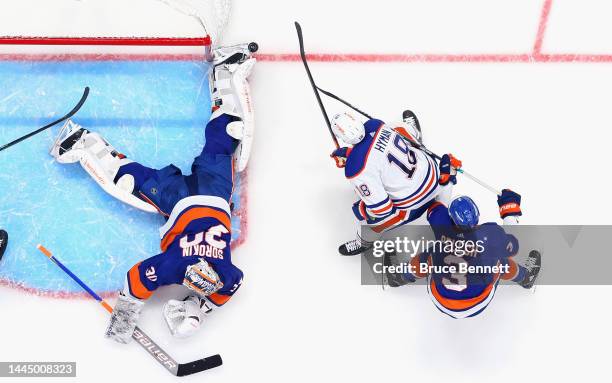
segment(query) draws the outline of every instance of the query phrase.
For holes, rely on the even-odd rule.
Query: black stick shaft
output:
[[[344,100],[332,93],[321,88],[317,86],[317,88],[320,92],[329,97],[338,101],[352,109],[357,112],[361,114],[365,117],[369,119],[373,119],[373,117],[367,113],[356,107],[348,102]]]
[[[314,93],[326,123],[335,145],[338,149],[340,146],[337,138],[333,132],[331,127],[331,123],[328,115],[321,99],[318,88],[313,78],[312,74],[308,65],[304,46],[302,29],[299,23],[295,22],[300,48],[300,55],[306,71]]]
[[[55,121],[21,137],[0,147],[0,152],[27,139],[42,132],[47,129],[56,125],[72,117],[78,112],[85,102],[89,94],[90,88],[86,87],[80,100],[74,108],[67,114],[61,118]]]

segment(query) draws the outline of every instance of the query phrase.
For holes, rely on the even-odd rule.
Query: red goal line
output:
[[[38,37],[16,36],[0,36],[0,61],[110,61],[117,60],[136,61],[159,60],[167,61],[190,60],[198,61],[210,56],[211,38],[207,37]]]
[[[210,37],[183,37],[179,38],[159,37],[36,37],[14,36],[0,36],[0,45],[38,45],[42,46],[47,45],[88,46],[211,46],[211,41]]]

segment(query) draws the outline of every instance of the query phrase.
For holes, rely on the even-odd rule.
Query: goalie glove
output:
[[[194,295],[190,295],[181,301],[175,300],[170,300],[164,305],[163,314],[170,331],[173,336],[179,338],[187,338],[195,334],[201,326],[204,321],[205,317],[209,315],[214,309],[207,300]]]
[[[345,168],[347,159],[350,154],[351,150],[351,148],[345,147],[335,149],[333,153],[329,156],[334,159],[338,168]]]
[[[223,283],[217,273],[210,264],[203,259],[200,259],[196,264],[188,266],[186,270],[185,277],[182,284],[193,291],[199,296],[203,298],[212,295],[223,287]]]

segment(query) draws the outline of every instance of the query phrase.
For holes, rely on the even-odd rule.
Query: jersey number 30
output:
[[[406,158],[408,164],[399,159],[390,151],[387,156],[390,164],[394,164],[402,170],[406,174],[408,178],[412,178],[416,169],[417,160],[414,151],[411,150],[408,145],[401,136],[397,135],[394,141],[395,148],[398,149],[401,154],[400,158]]]

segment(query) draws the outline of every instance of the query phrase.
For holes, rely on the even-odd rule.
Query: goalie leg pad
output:
[[[240,64],[224,65],[220,65],[214,68],[211,81],[212,88],[212,97],[214,104],[215,113],[213,114],[212,119],[221,114],[227,114],[240,117],[243,124],[235,123],[228,125],[228,134],[241,141],[235,153],[237,165],[237,170],[240,172],[246,168],[250,155],[254,131],[254,114],[251,96],[250,86],[247,80],[256,61],[253,57]]]
[[[86,130],[69,120],[61,130],[51,150],[51,155],[60,163],[72,163],[78,161],[88,174],[109,194],[125,203],[147,212],[156,213],[158,209],[133,195],[136,183],[129,177],[116,179],[119,169],[133,162],[121,154],[100,135]]]

